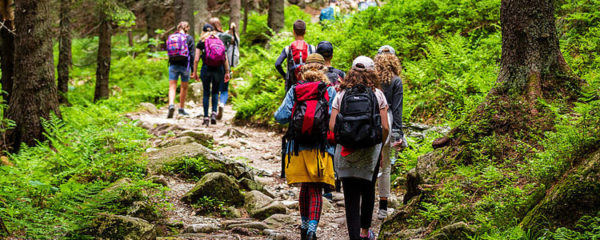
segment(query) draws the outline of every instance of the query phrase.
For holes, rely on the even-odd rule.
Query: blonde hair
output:
[[[216,31],[221,32],[223,32],[221,23],[219,19],[219,18],[214,17],[209,19],[208,23],[214,27]]]
[[[184,21],[180,22],[177,26],[177,32],[181,31],[182,30],[186,32],[187,33],[189,31],[190,27],[189,23],[187,21]]]
[[[381,82],[387,84],[391,82],[393,78],[400,75],[402,71],[402,67],[399,59],[395,54],[387,53],[383,53],[376,56],[374,60],[378,76]]]
[[[330,82],[328,78],[325,74],[327,71],[327,67],[319,63],[310,63],[303,66],[302,67],[301,73],[303,81],[314,82],[319,81],[325,83],[325,84],[329,84]]]

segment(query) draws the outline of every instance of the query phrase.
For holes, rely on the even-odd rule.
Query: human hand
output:
[[[230,74],[228,73],[226,73],[225,76],[224,82],[227,82],[225,83],[229,82],[230,78]]]
[[[403,139],[399,139],[399,140],[393,143],[392,146],[393,147],[397,150],[402,150],[404,148],[403,145]]]

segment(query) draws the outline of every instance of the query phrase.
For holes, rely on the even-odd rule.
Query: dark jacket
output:
[[[403,86],[401,78],[396,75],[389,84],[383,83],[382,85],[382,89],[390,108],[389,108],[392,112],[393,118],[393,122],[391,128],[393,132],[398,132],[402,136],[404,135],[402,131],[402,122],[403,100]]]

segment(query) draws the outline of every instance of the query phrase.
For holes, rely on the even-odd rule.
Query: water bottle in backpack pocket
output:
[[[351,149],[359,149],[373,146],[382,142],[382,134],[381,117],[379,111],[378,102],[373,90],[362,85],[358,85],[346,91],[342,99],[338,115],[337,115],[334,129],[336,142],[341,145]]]
[[[187,34],[179,33],[170,34],[166,42],[166,46],[168,55],[171,60],[178,61],[189,61],[189,49],[187,43]]]

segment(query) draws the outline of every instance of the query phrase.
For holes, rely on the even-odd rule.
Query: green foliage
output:
[[[211,171],[212,169],[210,163],[207,162],[205,158],[201,157],[197,158],[185,158],[179,161],[172,162],[168,164],[164,167],[164,171],[172,174],[176,174],[182,177],[187,179],[191,179],[195,181],[199,181],[203,175]]]
[[[225,202],[208,196],[204,196],[199,198],[196,203],[192,204],[193,209],[195,210],[197,214],[202,215],[208,215],[220,217],[228,216],[230,213],[226,206]]]
[[[595,216],[583,216],[577,223],[573,229],[564,228],[559,228],[552,232],[548,232],[541,237],[540,240],[587,240],[594,239],[592,240],[600,239],[600,212]]]

